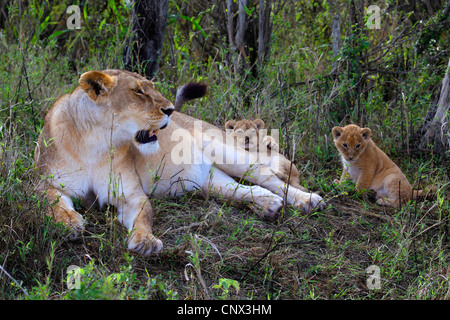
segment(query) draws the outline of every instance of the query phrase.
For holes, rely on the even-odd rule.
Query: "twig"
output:
[[[1,271],[9,278],[13,281],[14,281],[15,285],[19,287],[26,296],[30,296],[29,295],[25,289],[4,269],[0,264],[0,271]]]
[[[420,236],[424,233],[431,229],[440,225],[444,223],[445,222],[449,221],[450,219],[445,219],[441,221],[436,223],[425,229],[410,239],[413,240]]]

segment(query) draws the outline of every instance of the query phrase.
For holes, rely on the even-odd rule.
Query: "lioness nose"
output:
[[[165,109],[161,108],[161,111],[168,116],[169,116],[173,113],[174,109],[173,107],[169,107],[171,108],[167,108]]]

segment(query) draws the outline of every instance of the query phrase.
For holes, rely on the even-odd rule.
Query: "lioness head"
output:
[[[257,119],[253,121],[242,119],[237,122],[233,120],[226,122],[225,127],[228,134],[232,137],[235,144],[240,147],[248,151],[256,151],[259,144],[259,130],[264,129],[265,125],[264,120]]]
[[[170,120],[170,116],[174,110],[173,104],[160,94],[155,88],[153,83],[145,78],[135,73],[121,70],[105,70],[103,71],[90,71],[81,75],[79,82],[81,87],[98,108],[107,108],[114,114],[114,124],[119,127],[125,135],[124,139],[133,141],[136,146],[141,152],[148,153],[156,152],[159,147],[157,137],[158,131],[168,126]]]
[[[331,130],[333,135],[335,144],[337,148],[346,161],[350,161],[349,162],[357,160],[364,152],[367,146],[368,142],[371,138],[371,129],[367,128],[360,128],[359,126],[352,124],[342,127],[335,127]]]

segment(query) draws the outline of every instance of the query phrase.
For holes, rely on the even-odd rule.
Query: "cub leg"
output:
[[[400,208],[400,201],[405,203],[413,198],[414,196],[412,187],[405,177],[399,177],[397,173],[393,173],[388,175],[384,177],[384,186],[383,188],[388,197],[381,197],[377,200],[377,204],[382,205],[390,206],[396,208]]]
[[[399,202],[398,198],[391,198],[387,197],[389,198],[380,198],[375,202],[379,205],[384,206],[388,206],[396,208],[399,208]]]
[[[370,189],[371,184],[375,174],[373,170],[366,169],[368,170],[362,170],[360,174],[357,182],[356,183],[356,190],[369,189]]]
[[[70,196],[61,191],[54,188],[50,188],[46,190],[45,197],[48,199],[50,206],[46,214],[53,218],[55,222],[62,222],[65,226],[71,230],[71,231],[68,237],[70,240],[74,240],[78,238],[83,232],[85,228],[85,222],[83,218],[79,213],[74,210],[73,202]]]
[[[349,178],[347,166],[345,164],[343,167],[342,174],[339,180],[337,179],[334,180],[335,185],[336,184],[339,184],[344,182]]]
[[[276,220],[282,207],[282,198],[259,186],[248,186],[240,184],[218,168],[212,167],[210,174],[210,177],[205,183],[202,188],[205,192],[212,192],[220,195],[227,199],[238,201],[251,202],[255,203],[263,209],[263,213],[259,215],[263,218],[272,221]]]

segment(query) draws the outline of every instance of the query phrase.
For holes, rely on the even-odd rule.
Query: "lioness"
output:
[[[273,220],[277,218],[281,209],[285,184],[273,174],[259,175],[257,169],[262,165],[252,160],[249,154],[216,139],[204,139],[204,131],[219,129],[212,125],[174,111],[174,105],[156,90],[153,83],[138,74],[120,70],[88,71],[81,75],[78,86],[74,91],[59,98],[48,112],[35,152],[35,161],[41,175],[47,177],[42,184],[42,190],[51,204],[48,214],[71,229],[74,238],[82,233],[85,223],[82,216],[74,210],[72,198],[85,198],[92,194],[100,206],[109,203],[117,207],[118,219],[129,231],[127,246],[130,250],[146,255],[162,250],[162,242],[152,234],[153,213],[148,195],[178,195],[198,189],[219,194],[226,199],[253,202],[262,209],[262,217]],[[321,209],[325,205],[320,196],[289,187],[286,197],[286,203],[300,207],[307,212],[317,207]],[[237,184],[231,177],[244,177],[255,185],[249,186]],[[220,161],[219,156],[231,155],[235,161]],[[183,90],[179,90],[176,100],[190,95]]]

